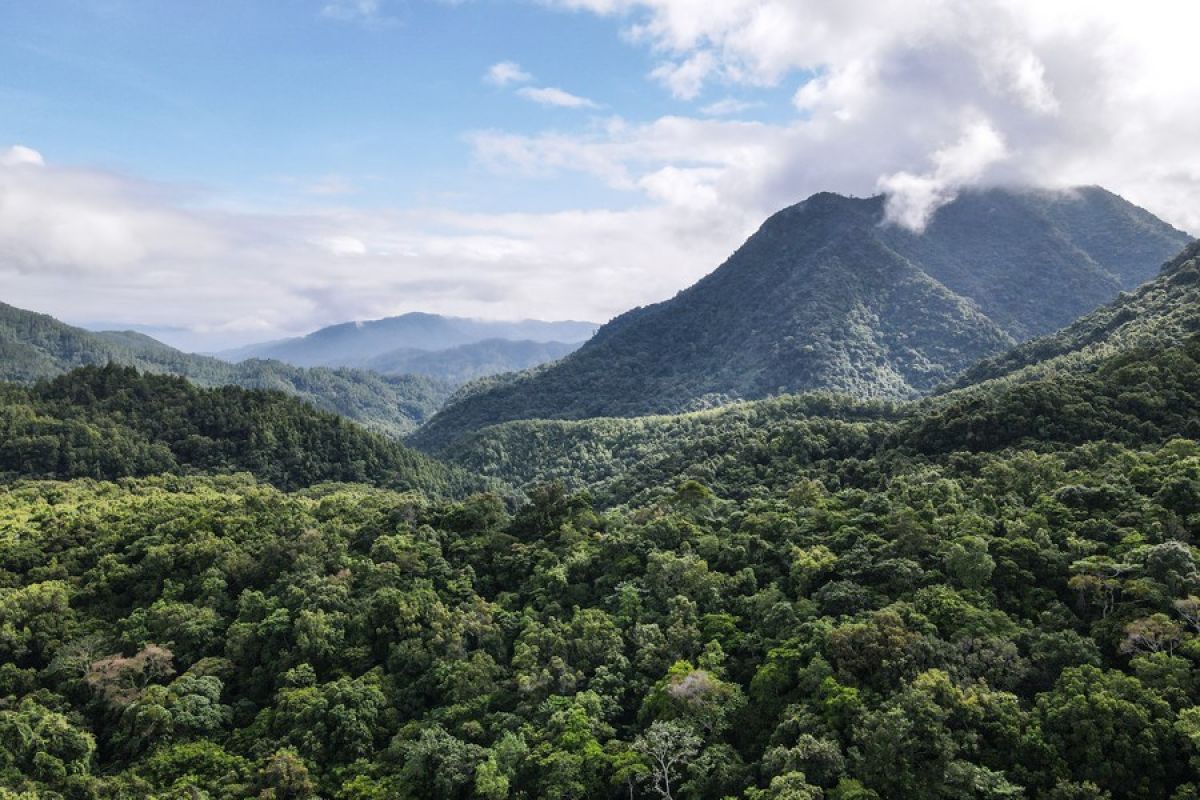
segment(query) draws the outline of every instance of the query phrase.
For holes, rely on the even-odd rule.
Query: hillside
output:
[[[1163,267],[1158,277],[1119,299],[1081,318],[1060,332],[1028,342],[999,356],[984,361],[966,372],[958,383],[963,386],[1005,376],[1029,377],[1060,369],[1085,369],[1106,356],[1132,348],[1148,348],[1168,346],[1200,331],[1200,241],[1191,245]]]
[[[432,379],[410,376],[385,377],[370,372],[344,369],[302,369],[278,362],[255,360],[233,365],[218,359],[183,353],[144,335],[132,332],[91,332],[62,323],[52,317],[0,304],[0,381],[28,382],[59,375],[81,366],[113,363],[135,367],[142,371],[184,376],[201,386],[237,385],[246,388],[278,390],[300,398],[319,408],[342,414],[373,429],[396,437],[412,431],[442,404],[451,391],[451,386]]]
[[[372,357],[363,363],[363,368],[392,376],[406,374],[428,376],[456,386],[478,379],[498,374],[524,370],[557,360],[579,348],[580,342],[488,339],[441,350],[431,351],[410,348],[402,348]]]
[[[249,358],[275,359],[298,366],[309,367],[319,366],[366,367],[370,361],[402,350],[443,351],[489,340],[574,343],[584,341],[592,335],[598,326],[591,322],[568,321],[549,322],[536,320],[510,321],[477,320],[424,313],[410,313],[377,320],[338,324],[321,329],[302,337],[248,346],[219,354],[224,360],[239,361]]]
[[[412,439],[419,447],[442,448],[463,433],[505,420],[637,415],[675,412],[741,399],[812,390],[829,390],[863,398],[905,399],[925,394],[987,356],[1006,351],[1016,342],[1057,329],[1144,280],[1189,241],[1187,236],[1103,189],[1089,188],[1063,193],[993,189],[966,192],[939,211],[921,236],[882,223],[882,198],[856,199],[822,193],[773,216],[723,266],[669,301],[628,312],[603,327],[585,346],[553,366],[475,386],[459,394]]]
[[[684,479],[723,486],[740,500],[752,493],[784,491],[801,477],[820,479],[834,472],[850,482],[877,471],[898,453],[937,459],[949,453],[998,451],[1010,446],[1046,450],[1106,441],[1132,446],[1168,442],[1172,437],[1200,438],[1200,335],[1148,349],[1131,348],[1097,360],[1088,371],[1055,371],[1020,382],[993,382],[918,402],[898,404],[871,403],[821,395],[785,396],[685,414],[630,418],[510,421],[471,433],[443,452],[444,458],[473,473],[525,490],[547,481],[562,481],[571,489],[587,489],[602,505],[645,502]]]
[[[23,797],[398,798],[655,798],[668,780],[678,800],[1192,799],[1200,756],[1200,570],[1193,540],[1200,524],[1200,447],[1195,410],[1200,404],[1200,341],[1119,353],[1096,370],[982,387],[973,407],[947,396],[896,409],[827,398],[779,398],[679,420],[640,454],[624,453],[631,505],[607,510],[554,484],[531,488],[529,501],[513,510],[489,493],[450,502],[351,484],[284,492],[242,477],[152,476],[115,483],[15,481],[0,487],[0,679],[0,785]],[[182,380],[88,369],[38,390],[93,420],[131,415],[130,429],[185,433],[191,425],[223,424],[229,410],[272,401],[336,427],[353,427],[277,395],[196,389]],[[295,452],[330,453],[320,435]]]
[[[131,367],[84,367],[28,388],[0,384],[0,477],[69,478],[87,477],[106,480],[163,473],[197,473],[248,472],[283,489],[293,489],[330,481],[357,482],[438,493],[461,489],[467,482],[460,474],[393,441],[368,432],[334,414],[320,411],[282,393],[229,387],[202,390],[181,377],[140,374]]]

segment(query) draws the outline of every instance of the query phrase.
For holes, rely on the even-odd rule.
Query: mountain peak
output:
[[[907,398],[930,392],[984,357],[1009,349],[1014,343],[1055,330],[1152,276],[1158,266],[1187,242],[1189,237],[1102,188],[1059,192],[997,187],[966,190],[939,210],[921,235],[883,222],[883,197],[854,198],[823,191],[774,214],[722,266],[670,300],[625,313],[604,327],[579,350],[551,367],[468,394],[439,413],[417,436],[417,442],[438,447],[466,430],[508,419],[619,416],[675,412],[728,401],[810,390],[829,390],[866,398]]]

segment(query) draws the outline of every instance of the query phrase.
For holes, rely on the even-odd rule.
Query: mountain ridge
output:
[[[336,412],[381,433],[398,436],[411,432],[449,396],[452,387],[439,381],[411,376],[384,376],[369,372],[344,369],[303,369],[276,361],[252,360],[233,365],[216,358],[185,353],[135,331],[93,332],[65,324],[51,316],[0,303],[0,380],[29,383],[63,374],[78,367],[113,363],[153,373],[180,375],[203,387],[234,385],[249,389],[274,389],[296,396],[321,409]]]
[[[1156,267],[1190,241],[1189,236],[1098,186],[1061,192],[1003,188],[968,190],[937,212],[921,236],[885,223],[883,199],[820,193],[774,214],[721,266],[669,300],[631,310],[609,322],[578,351],[549,367],[462,390],[411,439],[415,445],[437,450],[464,432],[511,419],[564,419],[670,413],[745,399],[824,389],[864,398],[905,399],[929,393],[982,359],[1008,350],[1017,342],[1055,330],[1153,275]]]
[[[346,322],[324,327],[303,336],[250,345],[218,353],[222,359],[237,361],[251,357],[272,358],[299,366],[339,366],[365,368],[371,360],[405,349],[428,351],[443,351],[492,339],[541,342],[580,342],[589,338],[598,326],[594,323],[574,320],[548,321],[530,319],[511,321],[487,320],[439,315],[425,312],[410,312],[405,314],[373,320]]]
[[[998,356],[984,360],[963,374],[955,386],[961,388],[995,379],[1026,379],[1055,369],[1072,370],[1087,369],[1098,360],[1119,350],[1169,345],[1186,336],[1200,333],[1200,241],[1192,243],[1177,256],[1163,265],[1157,277],[1130,293],[1124,293],[1114,301],[1080,318],[1059,332],[1027,342]]]

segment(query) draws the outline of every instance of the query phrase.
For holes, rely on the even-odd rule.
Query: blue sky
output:
[[[666,299],[716,267],[771,213],[818,191],[888,195],[889,220],[918,230],[939,205],[974,183],[1015,182],[1057,188],[1096,183],[1114,189],[1185,229],[1200,229],[1200,74],[1192,63],[1200,6],[1150,0],[1136,6],[1112,0],[914,0],[903,4],[861,0],[31,0],[7,0],[0,13],[0,300],[82,324],[139,328],[188,349],[209,350],[305,332],[327,324],[417,310],[488,318],[607,319],[633,306]],[[487,79],[497,65],[511,62],[506,83]]]
[[[491,129],[531,133],[547,127],[569,131],[586,130],[598,112],[618,112],[629,121],[650,120],[665,113],[694,113],[714,97],[681,101],[645,77],[654,67],[653,54],[621,37],[617,20],[579,12],[553,11],[533,2],[393,2],[368,15],[323,0],[178,2],[41,0],[36,3],[5,3],[0,12],[0,142],[34,142],[47,159],[96,166],[199,187],[237,201],[272,206],[307,202],[304,189],[343,189],[342,202],[362,207],[451,203],[466,210],[542,210],[558,207],[566,198],[583,207],[637,202],[594,181],[497,181],[474,163],[466,133]],[[596,102],[598,110],[543,107],[482,79],[491,64],[512,60],[533,76],[529,86],[553,86]]]

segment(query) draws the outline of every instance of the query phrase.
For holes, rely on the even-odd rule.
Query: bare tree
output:
[[[656,792],[665,800],[673,800],[672,781],[677,772],[700,751],[702,741],[691,727],[677,721],[658,721],[636,739],[634,748],[649,760],[651,769],[646,778]]]
[[[1193,595],[1189,595],[1188,597],[1176,600],[1174,606],[1177,612],[1187,625],[1197,632],[1200,632],[1200,597]]]

